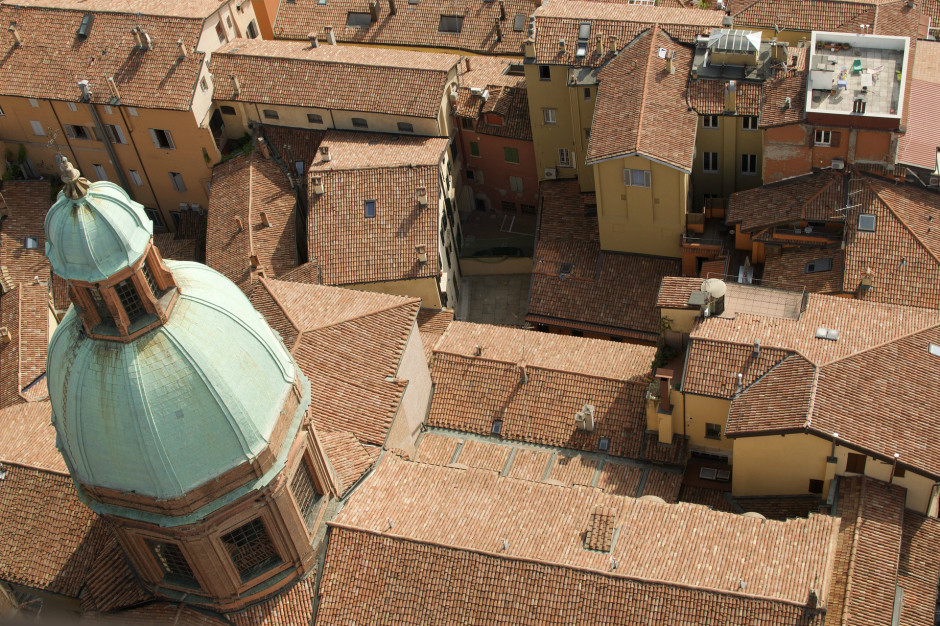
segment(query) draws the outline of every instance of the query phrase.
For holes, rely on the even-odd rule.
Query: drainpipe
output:
[[[87,104],[95,124],[97,130],[102,139],[109,157],[116,170],[121,185],[131,198],[134,199],[134,193],[124,173],[122,165],[110,141],[94,103],[89,101]]]

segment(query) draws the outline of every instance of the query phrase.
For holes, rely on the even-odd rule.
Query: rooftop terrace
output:
[[[847,115],[901,119],[903,102],[903,86],[907,77],[906,62],[909,46],[908,38],[857,34],[813,32],[811,43],[811,56],[809,61],[810,79],[807,83],[807,113]]]

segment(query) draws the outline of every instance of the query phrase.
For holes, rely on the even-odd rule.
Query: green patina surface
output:
[[[47,239],[46,253],[56,274],[66,279],[93,282],[100,282],[138,260],[144,252],[152,236],[153,225],[142,205],[130,199],[124,190],[111,182],[97,182],[92,184],[85,196],[78,200],[69,199],[61,192],[46,216],[45,229]]]

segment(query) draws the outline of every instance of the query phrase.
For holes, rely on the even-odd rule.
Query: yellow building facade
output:
[[[763,131],[758,128],[758,116],[710,115],[700,115],[695,139],[696,151],[693,173],[694,184],[693,207],[697,210],[703,208],[708,198],[726,198],[735,192],[761,186],[763,175]]]

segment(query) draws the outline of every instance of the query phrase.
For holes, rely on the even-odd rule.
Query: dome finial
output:
[[[83,198],[86,194],[90,184],[88,180],[81,176],[80,172],[71,164],[65,156],[59,153],[56,157],[61,179],[65,186],[64,191],[67,197],[73,200],[77,200]]]

